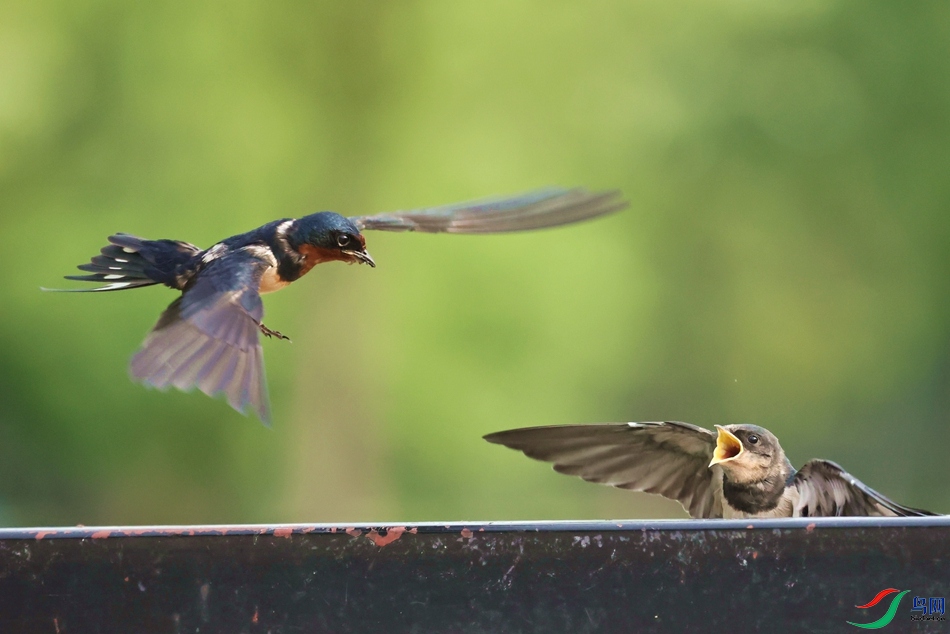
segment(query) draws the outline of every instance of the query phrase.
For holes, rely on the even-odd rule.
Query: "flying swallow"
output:
[[[809,461],[798,472],[794,469],[774,435],[762,427],[747,424],[716,426],[718,433],[683,422],[626,423],[554,426],[517,429],[486,435],[485,440],[521,451],[529,457],[554,463],[554,470],[592,482],[656,494],[680,502],[692,518],[752,518],[840,516],[925,516],[933,513],[897,504],[864,484],[833,462],[817,459]]]
[[[69,279],[101,283],[99,287],[80,289],[42,289],[87,292],[117,291],[159,284],[181,291],[181,295],[168,306],[130,363],[130,373],[133,379],[157,388],[199,389],[210,397],[222,392],[231,406],[242,413],[250,407],[266,425],[271,420],[259,332],[269,337],[288,338],[263,324],[262,294],[278,290],[299,279],[319,263],[338,261],[376,266],[367,250],[363,230],[463,233],[505,233],[557,226],[589,219],[622,209],[627,204],[616,191],[594,193],[581,189],[549,188],[513,197],[481,200],[439,207],[348,218],[328,210],[296,219],[279,219],[245,233],[222,240],[206,250],[177,240],[148,240],[120,232],[108,238],[109,243],[91,262],[77,267],[90,274],[65,276]]]

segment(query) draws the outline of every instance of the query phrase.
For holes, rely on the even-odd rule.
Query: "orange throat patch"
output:
[[[308,244],[304,244],[298,250],[304,256],[304,260],[301,266],[300,275],[302,276],[308,272],[315,266],[319,264],[331,261],[350,261],[349,257],[343,254],[338,250],[312,246]]]
[[[327,249],[305,244],[298,249],[300,254],[304,256],[300,266],[298,279],[307,273],[318,264],[331,261],[353,262],[352,258],[334,249]],[[276,267],[267,270],[262,276],[259,289],[260,294],[278,291],[291,283],[281,278]]]

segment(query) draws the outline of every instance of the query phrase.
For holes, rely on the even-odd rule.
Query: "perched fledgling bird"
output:
[[[224,392],[230,406],[243,413],[249,405],[266,425],[270,416],[259,331],[269,337],[288,338],[264,325],[261,294],[276,291],[299,279],[318,264],[331,261],[376,265],[365,246],[363,230],[465,233],[505,233],[569,224],[617,211],[627,205],[617,191],[594,193],[581,189],[550,188],[508,198],[488,199],[433,208],[348,218],[326,210],[297,219],[279,219],[246,233],[227,238],[204,250],[185,242],[170,240],[147,240],[120,232],[108,238],[110,243],[89,263],[77,267],[91,274],[70,276],[65,279],[105,283],[100,287],[84,289],[42,289],[81,292],[115,291],[160,284],[182,291],[182,295],[168,306],[130,363],[132,378],[154,387],[187,390],[196,387],[209,396]]]
[[[626,423],[553,426],[517,429],[486,435],[485,440],[521,451],[529,457],[554,463],[555,472],[579,476],[587,481],[656,494],[679,501],[693,518],[745,518],[843,516],[923,516],[936,514],[897,504],[862,483],[833,462],[817,459],[809,461],[798,472],[793,468],[775,436],[763,427],[747,424],[716,426],[718,433],[683,422]]]

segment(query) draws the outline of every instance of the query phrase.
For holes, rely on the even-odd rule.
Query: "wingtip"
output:
[[[272,420],[269,400],[265,394],[263,401],[255,401],[250,399],[241,401],[233,401],[231,396],[224,389],[211,394],[205,393],[213,398],[223,397],[223,400],[233,409],[245,417],[256,417],[265,428],[272,429]],[[201,386],[196,386],[200,390]]]
[[[512,438],[517,437],[525,433],[532,433],[536,430],[542,428],[536,427],[523,427],[521,428],[509,429],[490,433],[483,436],[484,440],[490,443],[514,448],[511,444]]]
[[[258,419],[265,428],[269,430],[273,430],[273,423],[269,408],[265,406],[265,408],[255,409],[255,413]]]
[[[505,432],[493,432],[482,436],[482,439],[490,443],[495,444],[503,444],[500,442],[500,438]]]

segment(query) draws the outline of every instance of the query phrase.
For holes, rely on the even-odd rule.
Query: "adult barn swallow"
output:
[[[199,389],[209,396],[224,393],[229,404],[243,413],[249,405],[266,425],[270,416],[259,331],[269,337],[288,338],[263,324],[262,294],[281,289],[306,274],[317,264],[333,261],[376,265],[366,248],[363,230],[463,233],[504,233],[561,225],[597,217],[627,206],[617,191],[594,193],[581,189],[550,188],[508,198],[491,199],[431,208],[348,218],[328,210],[296,219],[284,218],[221,241],[204,250],[189,243],[175,240],[149,240],[122,233],[109,236],[109,243],[91,262],[77,267],[90,274],[66,276],[66,279],[104,283],[93,289],[51,289],[85,292],[114,291],[163,284],[183,294],[168,306],[130,363],[132,378],[157,388]]]
[[[748,424],[716,426],[718,433],[682,421],[553,426],[517,429],[486,435],[487,441],[521,451],[529,457],[554,463],[554,471],[579,476],[587,481],[656,494],[680,502],[693,518],[745,518],[843,516],[925,516],[933,513],[899,505],[864,484],[833,462],[817,459],[809,461],[798,472],[793,468],[775,436],[765,428]]]

